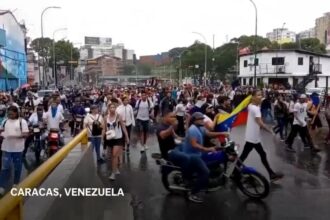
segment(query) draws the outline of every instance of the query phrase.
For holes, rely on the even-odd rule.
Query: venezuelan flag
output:
[[[215,131],[220,132],[227,132],[232,128],[246,123],[247,121],[248,114],[247,107],[250,103],[251,99],[251,95],[246,98],[229,114],[219,114],[217,118],[216,117],[216,122]]]

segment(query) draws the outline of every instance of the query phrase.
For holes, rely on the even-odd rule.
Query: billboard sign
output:
[[[94,45],[111,46],[112,44],[112,38],[108,38],[92,37],[85,37],[85,45]]]
[[[97,37],[85,37],[85,45],[99,45],[100,43],[100,39]]]

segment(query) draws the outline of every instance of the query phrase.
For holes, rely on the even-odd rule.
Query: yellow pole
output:
[[[46,161],[39,167],[22,181],[16,188],[34,188],[40,185],[42,182],[52,171],[70,152],[74,147],[84,140],[84,141],[88,141],[87,134],[87,129],[85,129],[75,137],[66,145],[55,154]],[[13,196],[8,192],[0,201],[0,220],[18,220],[22,219],[22,197],[18,196]]]

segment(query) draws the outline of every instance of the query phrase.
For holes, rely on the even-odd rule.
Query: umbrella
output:
[[[27,84],[23,84],[21,87],[22,89],[30,87],[30,84],[26,83]]]

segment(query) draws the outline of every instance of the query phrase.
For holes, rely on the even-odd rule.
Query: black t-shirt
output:
[[[172,136],[170,136],[164,139],[161,138],[160,135],[161,132],[168,129],[170,126],[171,125],[161,124],[157,126],[157,132],[156,132],[158,140],[161,153],[162,157],[167,160],[168,158],[168,151],[173,149],[177,146],[175,144],[174,137]]]

